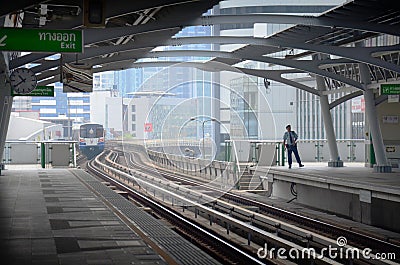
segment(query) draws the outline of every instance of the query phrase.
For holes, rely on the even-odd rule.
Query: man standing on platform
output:
[[[301,162],[301,160],[298,152],[297,145],[298,136],[295,131],[291,131],[291,125],[287,125],[286,128],[287,131],[284,133],[283,140],[283,144],[287,150],[288,158],[289,169],[291,168],[292,164],[292,152],[293,152],[297,161],[299,165],[299,167],[304,167],[304,166]]]

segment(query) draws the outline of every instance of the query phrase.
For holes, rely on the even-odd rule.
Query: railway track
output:
[[[102,170],[98,168],[96,160],[91,160],[87,166],[87,170],[96,176],[111,183],[120,189],[129,193],[129,196],[142,205],[151,208],[156,215],[163,218],[173,225],[174,225],[175,229],[191,241],[194,242],[202,248],[211,254],[224,264],[279,264],[281,263],[269,262],[263,262],[253,257],[233,244],[214,234],[181,215],[177,212],[166,207],[161,203],[141,193],[136,189],[122,182],[117,180]],[[117,158],[116,156],[113,158],[114,162]]]
[[[373,253],[378,253],[378,251],[383,251],[380,253],[398,253],[399,246],[392,243],[387,242],[365,235],[351,231],[296,214],[231,193],[223,193],[207,185],[164,170],[156,170],[146,163],[137,151],[129,154],[127,162],[133,169],[116,162],[122,153],[110,153],[105,160],[108,167],[113,167],[125,174],[128,179],[132,175],[150,175],[160,174],[165,178],[175,182],[179,182],[183,185],[196,185],[215,193],[220,192],[222,200],[218,200],[211,203],[208,201],[203,201],[204,206],[223,214],[232,216],[239,221],[251,224],[251,228],[236,224],[235,225],[233,220],[226,221],[215,215],[208,213],[208,216],[212,216],[221,223],[226,225],[229,234],[229,225],[236,233],[248,236],[248,243],[253,242],[259,245],[267,242],[272,245],[277,246],[283,245],[300,248],[312,247],[318,250],[336,243],[334,236],[345,236],[348,240],[346,248],[355,247],[360,249],[371,248]],[[363,259],[353,261],[354,263],[365,264],[380,264],[382,261]],[[334,260],[327,259],[325,260],[317,260],[317,263],[344,262],[343,258]],[[237,205],[258,207],[257,213],[240,207]],[[189,207],[190,203],[186,203],[186,208],[195,208],[194,212],[199,211],[199,206],[193,202],[191,203],[197,207]],[[196,197],[191,190],[191,195],[184,190],[184,197]],[[257,233],[255,229],[261,229],[270,234]],[[142,180],[135,184],[146,186]],[[389,261],[383,261],[389,264],[396,264]],[[273,240],[270,239],[271,235],[276,236]],[[203,209],[203,214],[208,211]],[[134,178],[136,182],[139,178]],[[309,259],[305,264],[309,264]],[[184,209],[185,204],[182,204]],[[210,224],[212,223],[211,217]]]
[[[77,165],[81,167],[81,166],[86,164],[87,160],[87,158],[85,156],[80,153],[78,153],[77,156],[76,161]]]
[[[309,229],[312,231],[322,233],[332,238],[343,236],[347,239],[349,244],[352,244],[360,248],[368,247],[377,252],[395,252],[400,253],[400,246],[397,244],[392,242],[388,242],[378,238],[375,238],[370,235],[363,234],[359,232],[349,230],[335,225],[310,218],[260,202],[252,200],[234,193],[228,192],[222,192],[214,187],[210,187],[207,183],[203,183],[189,178],[176,172],[172,173],[165,169],[158,167],[155,169],[146,161],[140,156],[140,152],[135,152],[133,153],[129,153],[129,159],[130,165],[146,172],[156,174],[156,173],[161,174],[161,176],[170,180],[180,182],[184,185],[193,185],[221,194],[221,198],[239,205],[250,206],[257,207],[258,211],[269,216],[276,217],[287,222],[298,225],[303,228]],[[135,161],[135,156],[138,161]]]

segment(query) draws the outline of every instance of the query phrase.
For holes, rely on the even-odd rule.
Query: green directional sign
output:
[[[400,95],[400,84],[381,84],[380,94],[383,95]]]
[[[12,89],[12,96],[22,96],[41,97],[54,97],[54,87],[52,86],[37,86],[33,91],[27,94],[19,94],[15,93]]]
[[[0,51],[17,51],[40,52],[74,53],[82,53],[83,49],[83,38],[81,30],[59,30],[37,29],[6,28],[5,28],[0,28]]]

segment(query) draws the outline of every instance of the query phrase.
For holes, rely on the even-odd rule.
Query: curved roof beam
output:
[[[145,62],[137,63],[130,61],[119,61],[113,63],[107,64],[101,67],[95,68],[93,69],[93,73],[94,73],[117,70],[123,70],[132,68],[151,67],[167,67],[175,64],[180,62]],[[38,82],[38,85],[48,85],[59,81],[59,78],[53,75],[47,71],[46,74],[49,73],[46,77],[42,76],[44,80]],[[51,71],[56,75],[59,74],[59,69],[56,69]],[[48,77],[53,77],[51,78]],[[49,78],[47,79],[44,78]]]
[[[199,50],[175,50],[177,51],[172,51],[152,52],[148,53],[148,57],[152,58],[155,57],[174,57],[187,56],[210,57],[218,57],[223,58],[238,59],[242,61],[246,60],[250,60],[279,65],[284,66],[319,75],[324,77],[328,77],[354,87],[364,90],[364,85],[354,80],[341,76],[335,74],[324,70],[320,70],[318,66],[320,62],[311,60],[292,60],[275,58],[264,56],[259,56],[249,55],[244,52],[242,53],[238,51],[232,53],[228,52],[205,51]]]
[[[297,82],[282,77],[282,74],[290,73],[291,72],[282,72],[285,70],[268,70],[250,69],[246,68],[234,67],[247,74],[272,80],[281,83],[300,89],[318,96],[320,96],[320,95],[319,91],[313,88]],[[292,73],[296,71],[292,71],[291,74]]]
[[[136,1],[133,5],[131,1],[121,0],[104,0],[106,9],[104,9],[105,15],[106,20],[117,17],[130,14],[148,9],[185,4],[196,1],[194,0],[162,0],[140,1]],[[43,26],[43,28],[52,29],[66,29],[77,28],[81,26],[83,21],[82,12],[75,19],[67,20],[56,20]],[[67,2],[83,2],[81,1],[64,1]],[[44,2],[43,0],[36,2]],[[48,4],[51,5],[51,3]]]
[[[258,46],[253,49],[260,49],[259,45],[265,44],[267,39],[260,38],[238,37],[189,37],[185,38],[175,38],[167,41],[166,44],[173,45],[178,45],[198,43],[221,43],[219,44],[228,43],[248,43],[256,45]],[[83,60],[92,57],[98,56],[104,54],[148,47],[150,49],[155,47],[153,46],[149,46],[149,41],[143,43],[137,42],[116,46],[95,47],[87,48],[85,54],[78,56],[79,60]],[[33,68],[33,71],[40,72],[58,65],[57,61],[45,62],[41,65]],[[341,58],[341,59],[330,60],[325,63],[329,65],[337,63],[350,63],[350,60]],[[335,74],[324,71],[318,73],[314,72],[317,74],[323,75],[333,79],[337,79]],[[96,64],[111,62],[111,61],[120,60],[114,56],[103,61],[97,60]],[[65,55],[64,60],[66,62],[74,61],[76,58],[70,55]],[[292,64],[300,64],[292,60],[286,62],[289,64],[292,63],[289,67],[296,67]],[[354,83],[355,81],[349,83],[344,80],[337,80],[340,81],[344,81],[359,88],[362,88]],[[134,55],[128,55],[121,60],[131,59]],[[323,62],[319,62],[319,67],[322,68]],[[380,47],[376,47],[382,50],[387,50],[386,48]],[[163,43],[151,43],[156,46]],[[272,62],[273,58],[269,58],[268,62]],[[282,61],[278,63],[275,59],[274,63],[281,64]],[[308,71],[311,69],[299,69]],[[241,51],[239,50],[233,52],[236,53]],[[374,52],[378,52],[375,48]],[[301,61],[302,65],[305,61]],[[246,46],[250,48],[252,46]]]
[[[270,46],[280,48],[289,48],[305,50],[323,53],[326,54],[334,55],[348,59],[384,68],[396,72],[400,73],[400,67],[399,65],[384,61],[380,59],[373,57],[374,54],[378,54],[386,52],[400,51],[400,45],[372,47],[347,47],[311,44],[311,43],[298,42],[295,40],[290,41],[271,38],[236,37],[230,37],[216,36],[214,37],[194,37],[174,38],[166,42],[172,45],[197,44],[205,43],[224,44],[232,43],[237,44],[245,44],[261,46]]]
[[[126,60],[124,61],[120,61],[108,63],[101,67],[95,68],[93,69],[93,73],[116,70],[122,70],[134,68],[154,67],[158,67],[158,68],[174,66],[175,65],[185,67],[194,67],[202,70],[206,70],[211,72],[228,70],[226,71],[233,71],[233,66],[222,67],[221,68],[222,64],[210,62],[211,63],[196,62],[174,61],[165,61],[143,62],[134,62],[130,60]],[[58,81],[57,77],[53,77],[52,79],[47,79],[39,82],[40,85],[47,85]],[[43,79],[51,77],[55,74],[59,73],[58,69],[50,71],[46,71],[46,76],[42,75]],[[218,67],[214,66],[218,64]]]
[[[324,70],[319,69],[318,65],[325,61],[307,61],[303,60],[299,61],[295,60],[288,60],[269,57],[261,56],[239,56],[235,53],[212,51],[188,50],[178,50],[176,51],[149,52],[147,57],[169,57],[190,56],[209,57],[213,57],[237,59],[241,61],[246,60],[251,60],[280,65],[289,67],[303,71],[331,78],[338,81],[342,82],[360,89],[363,89],[363,85],[351,79],[346,78]],[[130,60],[137,58],[136,56],[141,53],[134,49],[133,51],[121,53],[112,57],[102,58],[95,58],[91,60],[87,61],[94,65]],[[32,68],[33,71],[38,72],[44,71],[51,68],[56,67],[59,65],[58,61],[53,61],[48,64],[35,67]],[[63,62],[72,62],[76,59],[72,54],[63,58]],[[37,78],[41,79],[40,74]],[[86,53],[84,57],[89,56]],[[284,81],[288,83],[292,81]],[[102,54],[101,52],[96,54]],[[81,60],[86,58],[80,58]]]
[[[337,99],[333,101],[329,104],[329,108],[332,109],[344,102],[353,98],[363,95],[363,91],[361,91],[359,90],[341,97],[342,98]]]
[[[221,70],[236,72],[232,69],[236,69],[242,72],[250,75],[269,79],[309,92],[318,96],[320,96],[320,92],[314,88],[305,85],[288,79],[282,78],[282,74],[295,73],[304,72],[294,69],[272,70],[249,69],[238,67],[230,66]],[[202,63],[200,62],[163,62],[139,62],[131,63],[121,62],[113,64],[110,64],[110,67],[102,68],[96,68],[97,72],[113,70],[133,68],[148,67],[167,67],[175,65],[184,66],[192,66],[202,70],[211,71],[216,71],[215,67],[212,66],[211,62]],[[329,104],[330,109],[332,109],[344,102],[353,98],[363,95],[363,91],[359,90],[346,95],[334,101]],[[216,68],[219,68],[220,64],[218,64]],[[381,103],[377,101],[376,105]]]
[[[312,73],[319,75],[323,77],[327,77],[337,81],[341,82],[359,89],[364,90],[364,85],[352,79],[330,72],[323,70],[318,67],[320,62],[311,60],[288,60],[269,57],[263,56],[262,58],[250,57],[245,59],[275,64],[289,67],[302,70],[307,72]]]
[[[329,53],[340,56],[378,66],[400,73],[400,66],[395,64],[383,61],[383,60],[372,57],[371,54],[392,51],[400,51],[400,45],[380,47],[342,47],[321,45],[303,44],[291,44],[285,43],[289,46],[290,44],[293,48],[308,49],[304,46],[312,46],[314,51],[325,53]],[[247,44],[270,46],[276,46],[280,43],[273,40],[271,44],[269,39],[244,37],[243,37],[188,37],[184,38],[174,38],[166,42],[167,45],[182,45],[186,44],[209,43],[222,44],[226,43]],[[133,43],[133,44],[109,46],[104,47],[88,48],[85,53],[79,57],[83,59],[96,56],[103,54],[127,50],[132,49],[136,47],[140,47],[140,45]],[[50,63],[50,66],[42,65],[31,69],[37,72],[44,71],[46,67],[50,68],[56,65]],[[162,45],[161,41],[160,43],[152,43],[152,46],[148,45],[149,49],[158,45]],[[232,52],[235,53],[240,52],[240,49]],[[147,46],[144,43],[142,47]],[[260,47],[254,47],[259,50]]]
[[[257,61],[290,67],[302,71],[312,73],[326,77],[328,77],[360,89],[364,89],[363,85],[351,79],[320,69],[318,64],[323,64],[324,61],[303,60],[299,61],[295,60],[281,59],[263,56],[254,56],[243,54],[241,57],[238,52],[234,53],[213,51],[187,50],[179,50],[175,51],[149,52],[147,57],[171,57],[188,56],[211,57],[238,59],[239,61],[248,60],[252,60]],[[132,51],[120,53],[112,57],[102,58],[94,58],[87,61],[94,65],[130,60],[137,58],[136,56],[141,53],[136,50],[132,50]],[[58,61],[52,61],[45,65],[47,66],[41,65],[31,69],[36,72],[41,72],[59,65]],[[73,62],[76,58],[72,55],[68,55],[63,58],[63,62]],[[100,49],[93,54],[100,55],[102,50]],[[81,60],[85,58],[89,54],[85,54],[84,58],[78,58]],[[40,80],[42,75],[37,75]],[[330,63],[333,60],[329,60]]]
[[[376,23],[364,22],[351,21],[355,23],[350,23],[346,20],[329,18],[325,16],[323,17],[312,17],[300,16],[252,14],[250,15],[232,15],[206,16],[190,21],[183,22],[179,19],[175,18],[171,19],[167,18],[162,22],[158,21],[158,23],[153,22],[142,25],[138,25],[133,27],[121,27],[101,29],[84,29],[84,41],[85,45],[91,44],[101,41],[109,40],[129,35],[133,35],[158,30],[180,27],[204,25],[210,25],[228,23],[236,23],[252,21],[254,23],[258,22],[263,23],[277,23],[305,25],[309,25],[350,28],[370,31],[375,32],[380,32],[395,35],[400,35],[399,26],[393,25],[389,26]],[[51,53],[35,53],[17,58],[10,63],[10,68],[16,68],[28,63],[51,55]],[[134,11],[135,10],[125,9],[126,10]]]
[[[147,48],[152,49],[159,45],[164,45],[161,41],[159,43],[152,41],[143,41],[139,39],[134,42],[122,45],[115,45],[96,47],[90,47],[85,49],[85,54],[78,54],[78,59],[82,60],[101,55],[118,52],[122,52],[142,48]],[[180,45],[187,44],[206,43],[204,42],[210,41],[210,43],[228,43],[232,44],[237,43],[241,43],[245,44],[250,42],[256,44],[262,44],[263,38],[253,38],[231,37],[215,38],[217,37],[193,37],[191,38],[183,38],[178,40],[182,41]],[[55,67],[59,64],[57,61],[49,61],[44,63],[31,69],[37,73],[47,69]],[[76,60],[76,56],[68,54],[64,54],[63,62],[70,62]],[[168,40],[165,45],[179,45],[174,41],[178,38],[171,39],[173,40]],[[18,67],[15,61],[18,60],[18,59],[12,61],[12,67]],[[18,64],[26,63],[25,59],[24,61],[19,61]],[[163,31],[155,31],[154,33],[156,34]]]
[[[261,38],[235,37],[189,37],[187,38],[176,38],[167,42],[170,44],[178,45],[197,43],[203,43],[209,41],[215,43],[242,43],[251,42],[255,44],[260,44],[265,40]],[[93,57],[109,53],[118,52],[148,48],[153,48],[155,46],[149,47],[149,42],[143,42],[137,41],[137,42],[116,46],[108,46],[88,48],[83,56],[78,58],[80,60],[84,60]],[[91,61],[92,64],[102,64],[120,60],[129,60],[138,55],[134,50],[133,54],[123,53],[120,55],[109,58],[97,59],[93,59],[96,61]],[[339,59],[328,59],[321,61],[316,61],[319,63],[314,64],[315,68],[323,69],[325,66],[329,66],[337,64],[352,63],[353,61],[341,58]],[[34,71],[38,72],[58,66],[58,61],[51,61],[33,68]],[[76,58],[76,57],[69,55],[64,55],[64,62],[73,62]],[[334,79],[336,79],[335,74],[323,71],[319,73]],[[43,73],[38,76],[39,80],[51,76],[51,73],[45,74]],[[298,62],[291,60],[286,60],[287,63],[293,62],[293,63],[298,65]],[[309,64],[312,62],[302,60],[301,65],[305,62]],[[269,62],[274,59],[270,57]],[[304,68],[299,70],[307,71]],[[276,61],[276,59],[274,63],[280,64]],[[294,68],[294,65],[289,66]],[[253,48],[259,48],[258,46]]]
[[[148,24],[133,26],[135,27],[109,28],[103,29],[102,28],[100,32],[99,29],[83,29],[84,39],[84,44],[86,45],[101,41],[106,40],[112,39],[129,35],[134,35],[152,32],[164,31],[173,30],[178,30],[181,28],[174,22],[175,26],[170,27],[163,23],[158,24],[154,23],[148,23]],[[16,68],[28,63],[44,58],[48,56],[52,55],[52,53],[31,53],[31,54],[19,57],[15,59],[10,62],[10,69]],[[119,47],[123,45],[110,45],[103,48],[111,47],[115,47],[109,49],[116,49],[115,51],[116,53]],[[84,53],[79,56],[87,56],[86,54],[91,48],[84,48]],[[111,32],[108,35],[107,32]],[[101,37],[104,36],[104,39]],[[92,47],[97,48],[99,47]]]
[[[389,25],[374,23],[366,21],[346,19],[336,19],[325,16],[316,17],[318,16],[285,15],[269,14],[246,14],[244,15],[222,15],[204,16],[196,21],[198,23],[202,25],[230,24],[241,23],[261,23],[284,24],[289,24],[309,26],[315,26],[335,28],[353,29],[377,33],[383,33],[396,36],[400,36],[400,25]]]
[[[205,6],[209,7],[218,2],[215,0],[203,0],[199,1],[193,0],[170,0],[166,1],[162,0],[150,1],[145,1],[142,3],[137,3],[133,4],[129,1],[118,0],[118,5],[116,5],[114,0],[109,1],[110,8],[106,8],[106,17],[113,17],[124,14],[130,13],[147,8],[162,6],[169,6],[176,5],[173,10],[170,10],[168,16],[161,19],[144,24],[128,27],[98,28],[89,28],[83,29],[84,43],[86,45],[92,44],[98,42],[110,40],[130,35],[133,35],[160,30],[175,30],[183,27],[193,25],[193,20],[188,19],[182,20],[182,16],[178,14],[185,14],[189,11],[198,10],[206,10]],[[16,58],[10,62],[10,69],[16,68],[28,63],[33,62],[51,55],[55,53],[32,53],[27,55]],[[51,27],[57,26],[54,28],[76,28],[82,24],[72,20],[70,25],[65,22],[61,25],[54,23]],[[120,6],[119,2],[123,2]],[[50,26],[46,26],[46,28],[50,28]],[[79,22],[83,21],[78,19]]]
[[[216,64],[211,61],[203,63],[204,62],[186,62],[178,61],[170,62],[172,61],[142,62],[121,61],[117,62],[114,62],[98,68],[93,69],[93,73],[115,70],[121,70],[133,68],[150,67],[168,67],[176,65],[180,67],[195,67],[202,70],[214,72],[217,71],[227,71],[238,72],[235,70],[254,76],[265,78],[279,82],[311,93],[320,96],[319,91],[313,88],[297,82],[288,79],[282,78],[282,74],[303,72],[295,69],[271,70],[250,69],[230,66],[226,67],[221,63]],[[356,97],[362,95],[363,91],[355,91],[336,100],[330,103],[329,107],[331,109],[346,101]],[[56,76],[39,82],[40,85],[47,85],[58,81],[59,80]],[[58,74],[59,70],[52,70],[53,73]],[[375,103],[379,105],[379,102]]]
[[[307,43],[286,43],[282,42],[281,45],[285,47],[307,50],[327,54],[334,55],[360,62],[381,67],[388,70],[395,72],[400,73],[400,65],[395,64],[373,57],[375,53],[400,51],[400,45],[387,46],[371,47],[345,47],[337,46],[319,45]]]
[[[387,98],[388,100],[388,95],[382,95],[378,97],[375,99],[375,104],[376,106],[384,102],[386,102]]]
[[[120,45],[113,45],[97,47],[90,47],[85,49],[85,53],[76,55],[74,54],[63,54],[63,63],[73,62],[77,60],[86,60],[97,57],[102,55],[119,52],[121,54],[126,54],[127,51],[131,51],[132,53],[128,59],[140,57],[140,53],[137,51],[141,50],[143,54],[160,45],[164,42],[160,39],[156,40],[152,40],[150,36],[143,36],[143,38],[136,39],[132,42],[126,44]],[[53,61],[46,61],[39,65],[30,69],[36,73],[39,73],[55,67],[59,66],[59,60],[55,60]],[[160,36],[169,34],[168,30],[164,31],[160,30],[153,33]],[[103,58],[104,63],[111,61],[114,60],[110,58],[115,58],[117,61],[119,54],[111,57]],[[97,60],[95,64],[101,64],[102,62]]]
[[[211,62],[213,61],[205,62],[142,62],[122,61],[106,64],[105,66],[93,69],[93,73],[114,70],[119,70],[132,68],[149,67],[169,67],[175,65],[181,67],[193,67],[210,72],[221,71],[242,72],[246,74],[276,81],[311,93],[320,96],[318,90],[285,78],[282,78],[282,74],[295,73],[300,73],[304,72],[294,69],[272,70],[266,70],[250,69],[225,65],[221,63]],[[47,85],[58,81],[59,79],[55,76],[52,78],[43,80],[38,84],[43,85]],[[52,74],[58,74],[60,70],[56,69],[48,72],[48,76],[41,76],[44,78],[52,77]]]

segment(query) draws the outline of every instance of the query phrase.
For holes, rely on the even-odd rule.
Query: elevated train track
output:
[[[188,220],[173,210],[166,207],[161,203],[138,191],[128,183],[128,184],[111,176],[99,168],[100,160],[96,159],[89,162],[87,168],[89,172],[102,179],[111,183],[120,189],[129,193],[129,196],[142,205],[151,208],[157,216],[164,218],[174,226],[182,234],[210,252],[225,264],[278,264],[276,263],[265,263],[260,261],[238,248],[232,244],[208,231],[195,223]],[[111,160],[116,160],[118,156],[114,156]],[[235,255],[226,255],[228,254],[235,253]],[[111,159],[109,155],[108,159]]]
[[[103,171],[102,178],[108,175],[108,181],[112,181],[117,186],[125,190],[136,187],[136,192],[143,190],[147,201],[153,193],[153,199],[166,206],[173,204],[174,211],[188,209],[195,212],[195,217],[200,216],[209,220],[209,227],[202,227],[209,231],[212,224],[220,224],[225,230],[225,240],[229,238],[228,234],[233,232],[247,239],[247,246],[236,245],[242,249],[247,255],[252,255],[256,262],[276,264],[283,261],[275,259],[269,260],[257,258],[256,249],[266,243],[270,246],[281,247],[288,249],[296,249],[300,252],[305,248],[313,248],[318,251],[329,246],[336,246],[336,238],[340,236],[345,237],[348,241],[344,249],[355,248],[363,249],[371,248],[373,253],[395,253],[398,259],[400,254],[400,248],[398,242],[388,242],[376,237],[345,229],[339,226],[327,223],[284,210],[229,192],[222,191],[203,182],[191,179],[187,176],[152,166],[150,161],[146,161],[144,150],[132,145],[130,152],[114,151],[100,157],[90,163],[89,170],[96,173]],[[332,259],[328,258],[320,259],[312,257],[299,262],[305,264],[312,262],[318,264],[349,263],[344,259]],[[392,261],[381,261],[360,258],[350,262],[354,264],[397,264]],[[194,186],[213,195],[213,198],[203,193],[198,193],[194,190],[185,187]],[[164,216],[158,208],[157,214]],[[126,158],[126,163],[120,163]],[[246,209],[250,207],[254,210]]]

